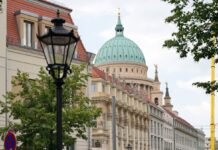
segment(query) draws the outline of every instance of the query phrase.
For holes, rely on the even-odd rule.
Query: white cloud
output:
[[[198,123],[199,119],[199,118],[203,118],[209,120],[208,117],[208,116],[210,113],[210,104],[208,99],[202,101],[200,101],[202,102],[197,105],[187,105],[183,107],[183,112],[185,112],[187,114],[191,114],[190,118],[192,119],[197,118],[196,119],[195,121],[192,120],[192,122]]]
[[[209,75],[207,76],[201,76],[190,78],[189,80],[183,81],[185,80],[181,81],[177,81],[176,83],[178,87],[183,89],[186,90],[196,91],[200,92],[198,91],[203,92],[198,89],[200,88],[196,88],[198,87],[191,85],[195,82],[203,82],[210,81],[210,77]]]
[[[111,28],[107,29],[106,29],[102,31],[99,33],[100,37],[101,37],[107,40],[113,37],[115,34],[114,30]]]

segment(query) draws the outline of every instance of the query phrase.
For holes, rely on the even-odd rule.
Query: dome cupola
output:
[[[136,43],[129,39],[124,36],[123,31],[124,33],[124,28],[121,22],[120,12],[119,14],[118,12],[118,19],[117,24],[115,28],[116,33],[115,37],[107,41],[100,49],[97,54],[94,62],[96,66],[108,64],[121,63],[127,63],[140,64],[145,65],[145,59],[143,54],[141,50]]]

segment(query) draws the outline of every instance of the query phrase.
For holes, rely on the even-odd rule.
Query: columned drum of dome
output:
[[[124,28],[121,23],[120,15],[118,15],[118,20],[117,24],[115,28],[116,33],[115,37],[106,42],[100,49],[97,55],[95,60],[95,64],[96,66],[108,64],[119,63],[132,63],[145,65],[146,64],[144,56],[140,48],[131,40],[127,38],[123,35]]]

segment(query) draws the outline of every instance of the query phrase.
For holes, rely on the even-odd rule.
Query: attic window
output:
[[[28,21],[24,21],[23,28],[23,45],[29,47],[33,47],[33,23]]]
[[[36,35],[38,32],[38,21],[39,15],[36,14],[28,11],[23,10],[19,10],[15,12],[16,19],[18,26],[18,30],[21,41],[20,45],[35,49],[37,49],[38,44],[37,43]]]

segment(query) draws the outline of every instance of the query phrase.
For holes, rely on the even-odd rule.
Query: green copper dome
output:
[[[113,63],[121,62],[124,63],[134,63],[145,64],[145,59],[143,54],[140,48],[131,40],[125,37],[124,38],[123,32],[124,28],[121,23],[120,15],[118,15],[118,22],[115,29],[116,33],[116,36],[105,43],[100,49],[95,59],[95,64],[97,65]]]

